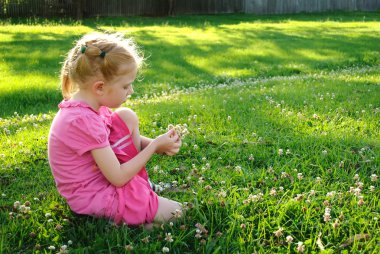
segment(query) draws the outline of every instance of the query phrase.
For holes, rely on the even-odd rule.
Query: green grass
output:
[[[243,15],[177,17],[161,19],[142,18],[86,20],[82,22],[33,20],[5,21],[0,26],[1,45],[0,106],[0,187],[0,253],[56,253],[62,245],[68,245],[69,253],[125,253],[127,245],[133,246],[135,253],[160,253],[165,245],[173,253],[296,253],[297,242],[303,242],[307,253],[320,252],[319,236],[326,253],[380,253],[379,211],[379,181],[375,181],[373,174],[379,175],[380,157],[380,79],[378,41],[376,35],[380,29],[380,13],[332,14],[259,17]],[[71,45],[71,41],[92,30],[126,31],[135,38],[145,53],[148,65],[135,85],[137,95],[125,105],[139,113],[142,134],[152,137],[163,132],[168,124],[186,123],[190,132],[180,153],[172,158],[156,156],[147,164],[151,177],[156,182],[177,181],[179,186],[186,185],[182,192],[162,195],[190,204],[186,216],[175,223],[150,232],[139,228],[117,227],[105,220],[74,215],[56,191],[46,157],[47,136],[50,123],[60,99],[58,84],[59,63]],[[13,207],[15,201],[30,202],[31,212],[25,214]],[[195,238],[197,222],[204,225],[208,231],[201,239]],[[330,208],[331,221],[323,221],[326,207]],[[172,233],[174,242],[165,242],[165,233]],[[284,241],[289,234],[295,239],[290,245]],[[273,233],[283,227],[283,236],[276,237]],[[56,251],[47,250],[50,245],[56,246]],[[149,244],[141,240],[149,236]]]

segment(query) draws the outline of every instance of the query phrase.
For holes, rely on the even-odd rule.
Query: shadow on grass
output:
[[[363,13],[325,14],[258,17],[249,15],[192,16],[161,18],[145,18],[139,17],[94,19],[84,20],[82,24],[96,30],[101,30],[101,26],[126,27],[142,27],[152,25],[171,26],[179,28],[189,27],[195,30],[207,27],[216,27],[217,31],[209,39],[206,32],[202,38],[202,31],[196,31],[198,37],[194,38],[182,33],[180,28],[167,36],[159,30],[150,28],[137,30],[133,35],[147,57],[147,67],[142,74],[143,79],[135,83],[137,95],[158,93],[168,88],[163,85],[156,85],[168,83],[172,86],[188,87],[200,82],[211,83],[219,82],[220,78],[224,76],[244,79],[254,77],[283,76],[306,73],[310,73],[355,65],[377,65],[380,61],[380,56],[376,35],[345,27],[311,27],[297,28],[295,33],[290,26],[284,30],[280,27],[272,26],[254,29],[229,27],[224,25],[261,21],[269,23],[280,23],[292,20],[326,21],[331,19],[341,21],[361,20]],[[33,73],[40,75],[42,80],[34,81],[26,78],[23,84],[16,84],[20,87],[13,87],[6,78],[1,79],[0,108],[2,109],[0,117],[7,117],[16,111],[22,114],[36,113],[37,105],[44,105],[43,110],[56,110],[56,105],[61,99],[57,88],[60,65],[65,55],[79,35],[73,34],[57,34],[53,32],[30,33],[13,31],[1,31],[11,40],[2,42],[0,49],[8,78],[22,79]],[[365,13],[366,17],[380,21],[380,15],[376,13]],[[51,82],[41,86],[38,82]],[[53,84],[51,80],[57,80]]]

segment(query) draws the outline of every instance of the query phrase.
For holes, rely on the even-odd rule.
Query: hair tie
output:
[[[99,56],[103,58],[105,57],[106,53],[105,51],[101,51],[100,55]]]
[[[82,44],[80,51],[81,49],[81,53],[84,54],[87,48],[87,46],[83,45]]]

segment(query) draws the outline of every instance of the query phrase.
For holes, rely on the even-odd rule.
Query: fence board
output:
[[[380,8],[380,0],[245,0],[245,6],[244,11],[245,13],[264,14],[282,14],[289,13],[312,12],[339,11],[378,11]]]

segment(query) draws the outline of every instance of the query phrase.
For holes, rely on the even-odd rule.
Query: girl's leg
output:
[[[142,142],[140,133],[139,128],[139,121],[137,115],[131,110],[127,108],[121,107],[123,108],[120,108],[115,111],[125,123],[126,124],[128,128],[134,144],[136,148],[140,153],[141,150],[141,142]],[[164,184],[167,186],[161,186],[153,183],[148,179],[150,185],[152,189],[156,192],[160,192],[164,189],[168,189],[169,188],[168,184]]]
[[[166,222],[171,221],[181,216],[183,212],[182,205],[179,203],[175,201],[159,196],[158,197],[158,209],[154,219],[154,222],[162,223]]]

